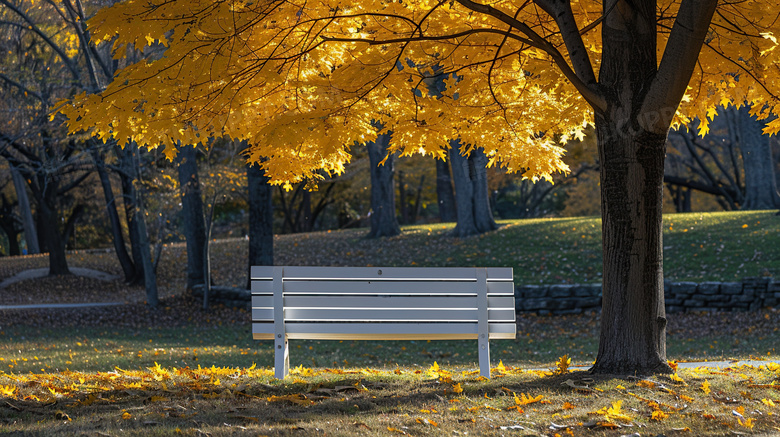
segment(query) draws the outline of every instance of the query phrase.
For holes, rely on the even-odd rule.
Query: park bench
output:
[[[288,374],[289,364],[288,339],[337,340],[432,340],[477,339],[478,344],[480,375],[490,378],[489,339],[514,339],[516,335],[514,293],[512,268],[469,268],[327,267],[301,267],[253,266],[251,270],[252,316],[253,338],[257,340],[274,340],[276,378],[282,379]]]

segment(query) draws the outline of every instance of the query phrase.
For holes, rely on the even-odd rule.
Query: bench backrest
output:
[[[283,332],[287,339],[399,339],[475,339],[486,327],[479,328],[480,312],[485,312],[490,339],[515,338],[515,312],[512,268],[456,268],[284,267],[254,266],[251,270],[253,339],[272,339],[279,331],[279,318],[275,319],[274,315],[283,316]]]

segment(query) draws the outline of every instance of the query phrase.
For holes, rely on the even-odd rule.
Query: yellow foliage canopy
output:
[[[460,137],[463,143],[483,147],[492,164],[531,177],[547,177],[566,168],[560,143],[580,134],[592,119],[599,88],[584,83],[554,18],[533,2],[498,0],[487,5],[465,1],[443,2],[429,0],[348,2],[325,0],[314,3],[297,1],[128,0],[98,13],[88,24],[97,41],[112,41],[116,56],[159,44],[167,47],[160,59],[148,59],[124,68],[100,94],[80,94],[57,108],[69,118],[71,132],[89,128],[102,139],[115,138],[122,144],[133,141],[153,147],[165,144],[168,157],[176,156],[175,145],[205,143],[209,137],[227,135],[251,143],[248,160],[261,163],[274,183],[288,183],[316,177],[317,170],[340,174],[354,144],[374,140],[380,127],[393,132],[392,150],[405,154],[420,153],[443,157],[448,139]],[[676,124],[713,115],[717,105],[750,102],[761,117],[780,112],[778,96],[777,2],[725,2],[719,5],[687,92],[675,116]],[[571,10],[591,69],[598,73],[601,50],[602,1],[571,0]],[[680,2],[658,1],[658,55],[663,53]],[[780,118],[768,124],[772,132],[780,131]]]

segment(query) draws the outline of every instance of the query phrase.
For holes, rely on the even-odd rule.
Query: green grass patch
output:
[[[252,341],[249,324],[213,326],[189,326],[173,328],[120,329],[72,327],[53,329],[13,326],[0,331],[0,371],[17,374],[36,373],[55,373],[69,370],[105,372],[116,368],[138,370],[159,364],[168,367],[248,367],[255,364],[260,368],[271,368],[273,364],[273,346],[271,341]],[[337,368],[368,367],[376,369],[392,369],[398,367],[428,367],[434,362],[461,369],[476,369],[478,360],[476,341],[373,341],[291,340],[290,345],[290,364],[315,368]],[[567,353],[577,366],[589,366],[595,358],[598,346],[598,319],[596,315],[553,317],[521,315],[517,338],[513,340],[491,340],[491,359],[494,364],[500,362],[516,367],[548,369],[553,368],[558,357]],[[777,332],[766,327],[756,328],[734,319],[734,330],[719,329],[714,323],[715,332],[700,335],[696,329],[669,333],[667,340],[667,352],[669,359],[680,361],[771,359],[776,358]],[[683,322],[691,325],[711,323],[712,317],[706,314],[687,314]],[[755,312],[755,319],[771,323],[771,319],[765,319]],[[768,309],[765,314],[775,316]],[[753,333],[747,337],[742,331]]]
[[[498,230],[477,236],[459,239],[448,236],[454,224],[438,224],[406,226],[400,236],[378,240],[366,240],[364,229],[281,236],[276,241],[277,264],[292,265],[405,266],[513,266],[515,284],[599,283],[602,273],[601,219],[594,217],[575,218],[504,220]],[[666,279],[676,281],[739,281],[745,276],[780,275],[780,245],[773,244],[780,235],[780,218],[772,211],[672,214],[664,216],[664,267]]]

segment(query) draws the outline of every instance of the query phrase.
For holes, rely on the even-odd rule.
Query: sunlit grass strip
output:
[[[390,371],[367,368],[340,369],[295,367],[286,381],[274,380],[271,368],[233,368],[229,367],[167,368],[157,365],[141,370],[114,369],[110,372],[75,372],[15,374],[0,372],[0,392],[5,404],[18,426],[41,426],[40,416],[24,416],[25,411],[56,406],[61,409],[47,419],[53,426],[88,414],[100,414],[118,423],[143,418],[143,431],[163,436],[165,426],[178,426],[179,409],[186,410],[185,419],[210,405],[219,412],[227,411],[247,429],[267,430],[274,427],[276,411],[302,418],[295,423],[303,429],[323,429],[355,405],[351,424],[385,432],[389,427],[406,434],[417,428],[434,427],[447,432],[473,425],[475,434],[487,434],[504,429],[523,429],[541,433],[552,430],[551,435],[577,435],[592,430],[629,429],[644,428],[653,435],[664,432],[693,432],[692,436],[733,432],[780,432],[780,365],[682,369],[672,376],[595,378],[582,371],[569,371],[564,365],[568,357],[559,358],[557,368],[549,370],[525,370],[501,364],[492,369],[492,380],[479,377],[477,372],[448,370],[435,363],[427,369],[399,368]],[[199,423],[218,428],[226,420],[224,416],[200,416]],[[147,419],[151,415],[167,418],[165,424]],[[375,411],[360,410],[373,402]],[[309,408],[317,414],[304,414]],[[160,424],[160,435],[153,431]]]

